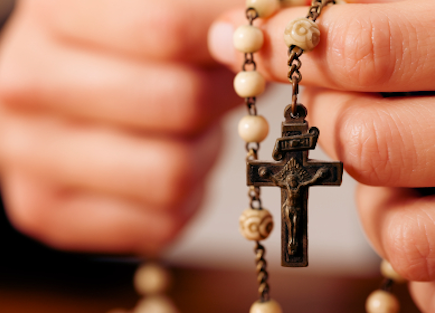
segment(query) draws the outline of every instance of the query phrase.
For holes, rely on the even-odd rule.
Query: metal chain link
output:
[[[324,7],[329,4],[335,4],[335,0],[313,0],[307,16],[308,19],[311,19],[314,23],[320,15]]]
[[[258,292],[260,296],[261,302],[264,302],[270,300],[269,292],[270,290],[268,282],[268,273],[266,269],[267,263],[264,257],[265,255],[265,248],[258,242],[256,242],[256,246],[254,250],[256,254],[256,260],[255,258],[256,263],[257,279],[259,286]]]
[[[288,65],[289,67],[288,78],[293,88],[292,96],[291,115],[292,117],[297,118],[297,103],[299,91],[299,84],[302,79],[302,75],[300,72],[300,68],[302,67],[302,63],[299,57],[305,52],[300,48],[296,46],[292,46],[289,50],[288,55]]]
[[[302,64],[301,60],[298,58],[303,54],[304,50],[297,46],[290,46],[288,53],[288,62],[289,70],[287,75],[288,79],[292,85],[292,93],[291,116],[294,118],[298,118],[297,108],[298,104],[299,85],[302,80],[302,75],[300,71]],[[335,4],[335,0],[313,0],[306,19],[311,19],[314,23],[320,15],[324,7],[330,4]]]

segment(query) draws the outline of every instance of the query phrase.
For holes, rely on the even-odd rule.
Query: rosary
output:
[[[261,49],[264,40],[262,30],[252,24],[258,18],[269,18],[280,8],[280,0],[246,0],[246,16],[249,24],[240,27],[235,31],[233,39],[235,48],[245,54],[242,69],[234,78],[234,87],[237,94],[245,100],[249,114],[241,119],[238,129],[240,137],[246,142],[247,182],[249,189],[250,207],[243,212],[239,220],[241,234],[247,239],[255,242],[256,264],[259,299],[250,308],[250,313],[283,313],[281,306],[270,297],[265,249],[260,242],[269,236],[273,228],[273,221],[271,213],[262,207],[260,196],[260,186],[275,186],[281,188],[281,264],[286,267],[307,267],[308,263],[307,207],[308,197],[308,187],[313,186],[340,186],[342,181],[343,162],[321,162],[308,159],[308,151],[315,149],[320,131],[315,127],[309,127],[305,119],[307,112],[306,108],[298,102],[299,87],[302,77],[300,70],[302,66],[300,58],[304,52],[308,52],[314,49],[320,41],[320,30],[315,22],[327,5],[346,3],[342,0],[312,0],[307,16],[290,21],[284,31],[284,40],[288,48],[288,78],[292,86],[292,102],[284,110],[284,121],[282,125],[282,135],[276,141],[272,154],[273,162],[258,161],[259,144],[268,136],[269,127],[265,118],[257,114],[256,99],[265,89],[266,81],[256,69],[254,53]],[[162,268],[154,264],[145,264],[136,271],[135,280],[136,290],[145,297],[132,312],[137,313],[174,313],[178,312],[171,302],[163,295],[168,286],[169,276]],[[379,289],[370,294],[366,302],[366,313],[398,313],[400,309],[398,299],[390,292],[394,283],[406,282],[391,266],[389,262],[382,260],[380,271],[385,278]],[[304,4],[305,0],[285,0],[291,4]],[[127,311],[116,310],[110,312],[123,313]]]
[[[315,22],[327,5],[344,2],[337,0],[313,0],[306,17],[296,19],[289,22],[284,31],[284,40],[288,48],[288,79],[292,86],[292,102],[284,110],[285,120],[282,124],[282,136],[277,139],[272,154],[273,162],[258,161],[258,151],[261,143],[268,134],[269,127],[265,118],[257,115],[256,98],[265,90],[265,80],[257,70],[253,54],[260,50],[263,44],[263,32],[253,25],[254,19],[271,17],[279,8],[280,4],[279,0],[246,0],[246,14],[249,24],[239,27],[234,34],[234,47],[245,55],[241,72],[236,75],[234,82],[235,92],[244,99],[249,113],[239,123],[239,135],[246,142],[247,158],[247,184],[249,188],[250,207],[241,214],[240,221],[240,231],[246,239],[255,241],[256,265],[260,299],[251,306],[250,313],[283,313],[280,305],[270,298],[264,246],[259,243],[269,236],[273,228],[273,221],[270,212],[263,208],[260,197],[260,186],[275,186],[281,188],[281,256],[282,267],[308,267],[307,210],[308,190],[310,186],[321,185],[340,186],[342,181],[343,164],[339,162],[322,162],[310,160],[308,156],[308,150],[314,150],[320,133],[316,127],[309,128],[305,118],[308,112],[303,105],[298,103],[299,85],[302,79],[300,70],[302,66],[300,58],[304,52],[308,52],[314,49],[320,41],[320,30]],[[385,259],[381,265],[381,271],[385,278],[380,289],[372,293],[366,301],[366,309],[368,313],[398,313],[400,308],[397,298],[390,292],[394,282],[400,283],[404,281]],[[247,70],[248,65],[252,70]]]

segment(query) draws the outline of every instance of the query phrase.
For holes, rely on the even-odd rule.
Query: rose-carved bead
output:
[[[240,230],[241,233],[246,239],[256,241],[264,240],[269,236],[273,229],[273,219],[269,211],[264,209],[260,210],[256,210],[249,208],[243,212],[239,220]]]
[[[306,18],[299,18],[291,21],[286,27],[284,33],[284,39],[287,46],[290,47],[294,45],[299,47],[305,51],[311,51],[317,46],[320,41],[320,31],[317,25],[312,21]]]

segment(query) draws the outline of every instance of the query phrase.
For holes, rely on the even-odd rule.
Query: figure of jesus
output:
[[[287,247],[289,255],[293,255],[296,251],[298,245],[296,240],[298,229],[298,222],[303,204],[303,188],[305,188],[315,184],[321,179],[325,177],[328,171],[326,168],[319,168],[312,178],[306,177],[309,175],[301,167],[293,157],[281,171],[273,175],[269,172],[267,168],[263,167],[259,169],[259,175],[263,178],[267,178],[272,180],[276,186],[287,189],[287,196],[282,206],[282,216],[286,224],[288,231],[288,243]]]

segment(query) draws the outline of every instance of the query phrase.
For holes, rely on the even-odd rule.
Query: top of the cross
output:
[[[286,120],[285,123],[303,123],[305,122],[305,118],[307,115],[307,111],[305,107],[301,104],[298,104],[296,110],[296,115],[292,115],[292,105],[290,104],[285,108],[284,112],[284,116]]]

